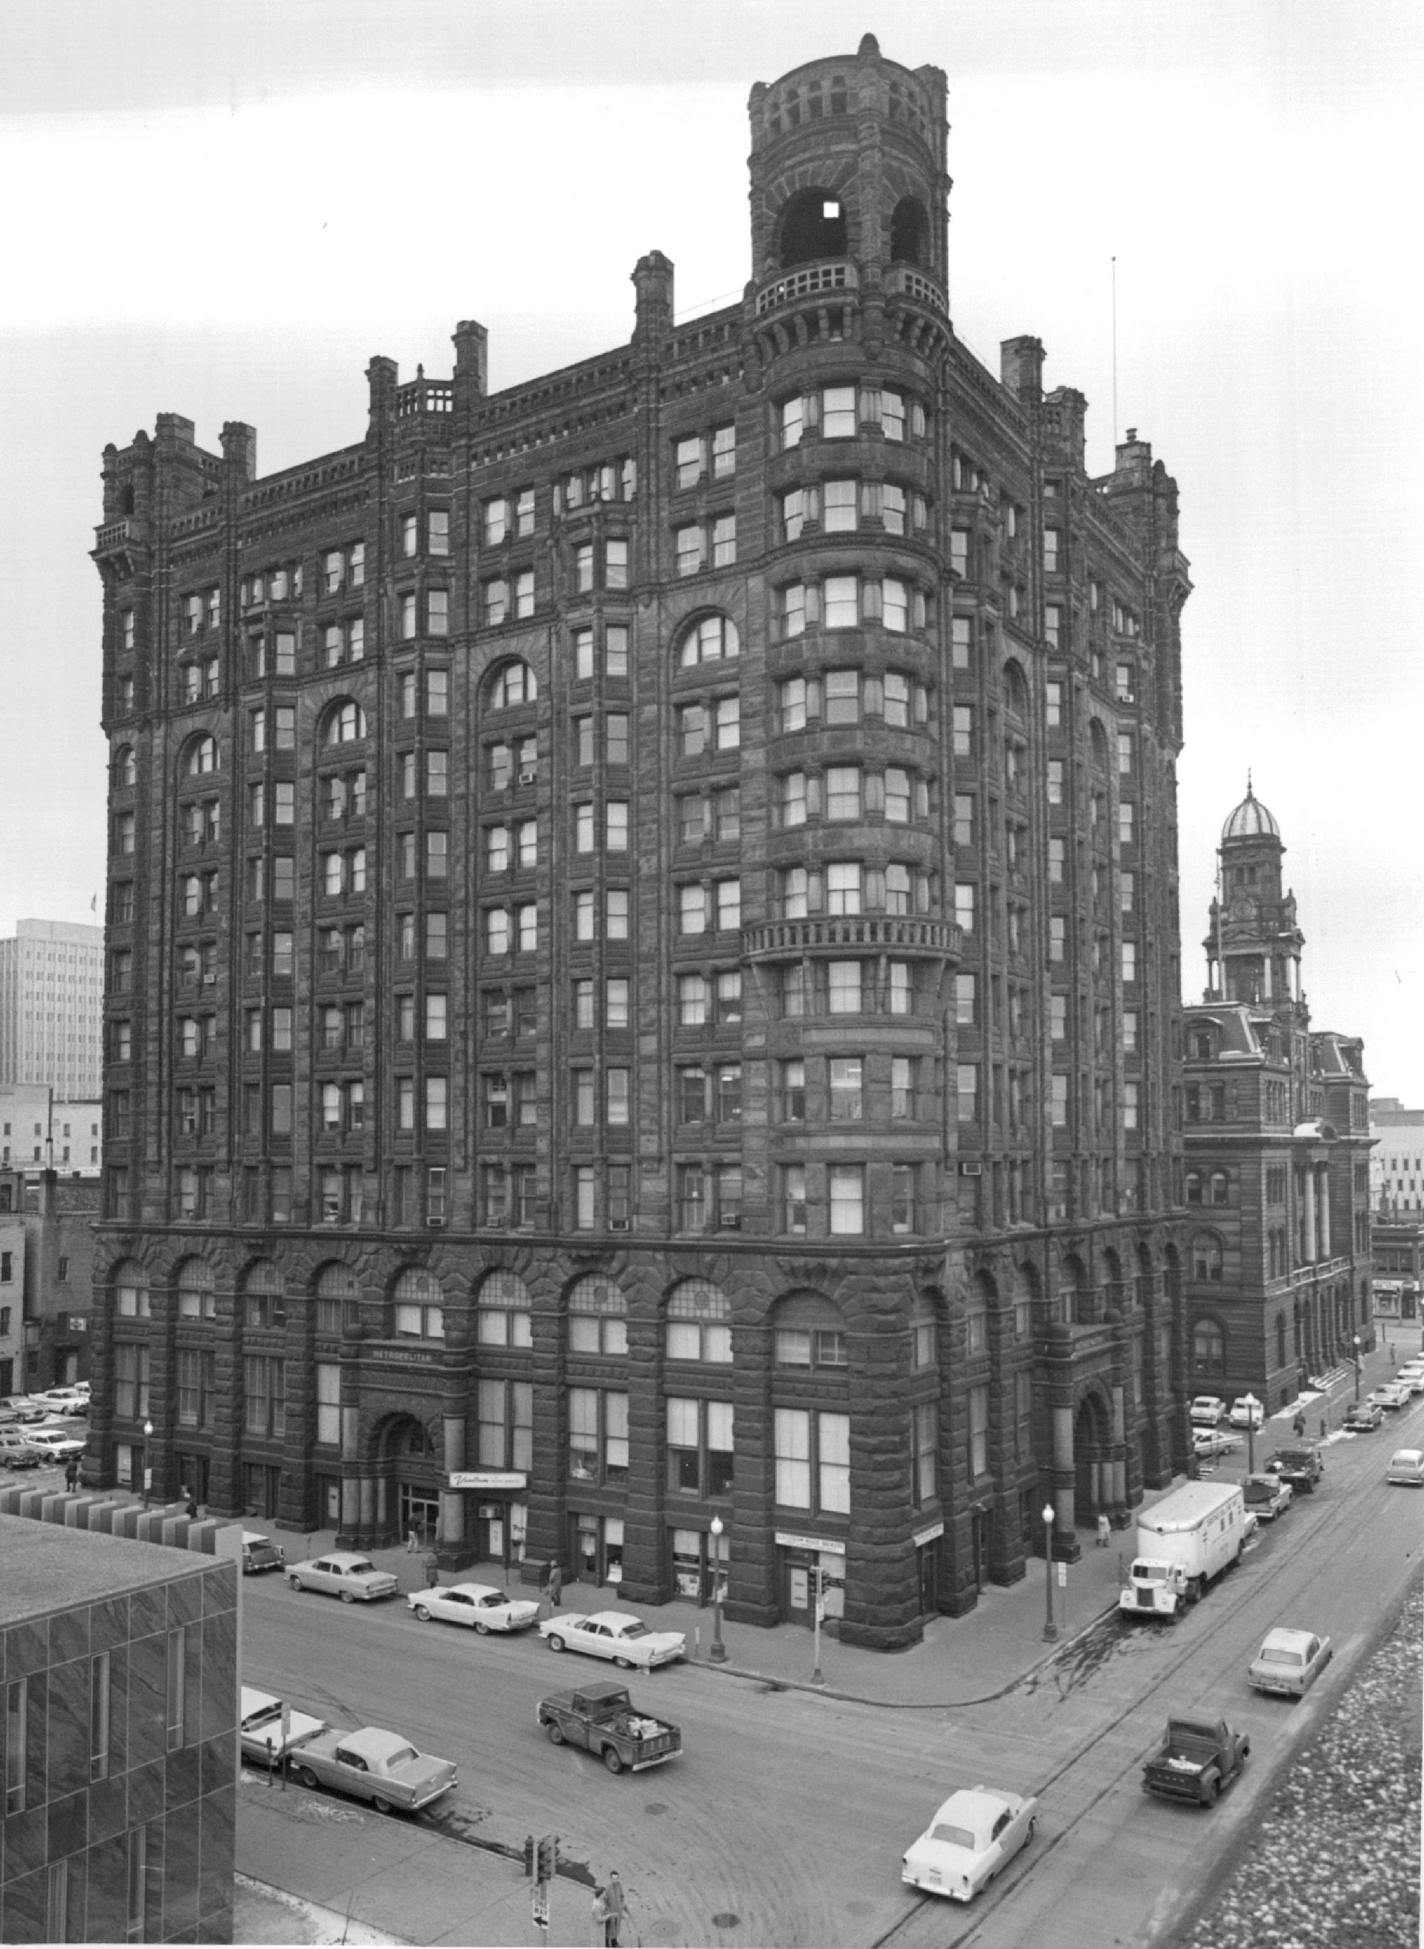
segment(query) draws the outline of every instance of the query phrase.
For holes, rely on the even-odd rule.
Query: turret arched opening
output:
[[[782,269],[822,259],[844,257],[847,253],[847,225],[844,205],[835,193],[820,187],[808,187],[797,192],[788,200],[782,212],[779,227],[779,262]]]

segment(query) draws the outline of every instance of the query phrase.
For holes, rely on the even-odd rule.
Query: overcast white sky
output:
[[[1197,997],[1219,828],[1247,782],[1280,821],[1306,941],[1305,973],[1316,1025],[1364,1035],[1374,1091],[1424,1106],[1424,679],[1417,622],[1424,579],[1424,413],[1418,376],[1417,198],[1424,119],[1424,12],[1414,0],[890,0],[770,6],[749,0],[227,0],[6,0],[0,15],[0,512],[0,644],[0,935],[22,915],[86,921],[104,879],[105,744],[99,732],[99,580],[86,556],[100,512],[100,452],[174,410],[214,449],[224,419],[254,423],[263,474],[360,440],[372,354],[446,374],[457,319],[486,323],[496,390],[626,341],[632,329],[632,264],[653,247],[675,260],[680,317],[731,301],[748,278],[746,98],[752,84],[876,34],[889,59],[944,68],[950,86],[951,304],[959,333],[994,371],[1000,339],[1029,331],[1046,342],[1048,382],[1089,396],[1089,468],[1106,472],[1115,436],[1134,425],[1176,477],[1195,590],[1184,616],[1186,722],[1180,840],[1185,995]],[[1117,258],[1117,426],[1113,426],[1112,259]]]

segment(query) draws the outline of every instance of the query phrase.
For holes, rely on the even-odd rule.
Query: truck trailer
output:
[[[1246,1536],[1246,1513],[1242,1488],[1239,1484],[1188,1483],[1138,1515],[1136,1553],[1118,1601],[1122,1616],[1175,1619],[1186,1605],[1196,1603],[1209,1583],[1240,1559]]]

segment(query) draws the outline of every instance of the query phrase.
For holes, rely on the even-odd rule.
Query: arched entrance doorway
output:
[[[1086,1394],[1076,1410],[1074,1422],[1075,1518],[1078,1523],[1095,1522],[1099,1513],[1112,1514],[1113,1486],[1111,1420],[1108,1404],[1097,1391]]]
[[[439,1440],[415,1416],[395,1415],[382,1422],[374,1432],[374,1456],[377,1474],[377,1529],[405,1540],[414,1532],[423,1548],[432,1546],[436,1540],[439,1514],[440,1464]]]

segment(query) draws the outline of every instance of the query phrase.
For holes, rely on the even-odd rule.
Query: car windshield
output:
[[[505,1593],[497,1591],[490,1591],[477,1600],[482,1607],[497,1607],[507,1604],[511,1601]]]
[[[975,1838],[971,1831],[962,1827],[943,1822],[935,1823],[931,1831],[930,1837],[933,1841],[969,1850],[975,1847]]]
[[[1260,1663],[1277,1663],[1289,1665],[1300,1665],[1303,1661],[1302,1656],[1299,1652],[1279,1647],[1263,1647],[1261,1654]]]
[[[255,1730],[279,1720],[281,1716],[281,1704],[274,1703],[254,1710],[242,1722],[244,1730]]]
[[[614,1635],[624,1639],[638,1637],[647,1634],[647,1627],[643,1622],[634,1620],[615,1628]]]
[[[376,1574],[376,1567],[372,1562],[364,1560],[358,1560],[345,1565],[336,1566],[339,1573],[354,1576],[359,1575]]]
[[[384,1763],[387,1771],[393,1771],[402,1767],[407,1767],[417,1762],[420,1757],[414,1748],[407,1746],[394,1749],[386,1758]]]

